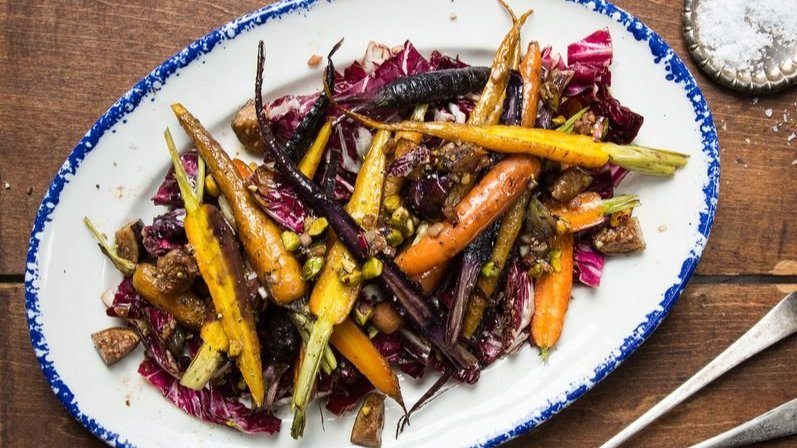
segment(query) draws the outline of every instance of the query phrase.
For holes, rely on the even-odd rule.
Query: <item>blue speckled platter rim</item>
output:
[[[75,419],[99,438],[111,445],[119,447],[134,447],[119,435],[105,428],[94,418],[82,412],[69,388],[61,379],[52,361],[48,359],[49,349],[39,318],[40,314],[37,281],[39,277],[38,258],[40,239],[46,225],[59,202],[61,192],[88,153],[92,151],[104,133],[134,110],[147,94],[157,92],[176,71],[214,49],[220,42],[233,39],[243,32],[295,11],[308,9],[320,0],[287,0],[270,5],[218,28],[190,45],[169,59],[140,81],[104,113],[77,145],[57,173],[41,204],[34,222],[28,247],[25,280],[25,295],[27,318],[32,345],[45,377],[58,398]],[[667,290],[658,309],[650,313],[614,353],[619,352],[619,356],[611,356],[595,369],[594,375],[573,386],[560,401],[551,401],[543,410],[534,410],[525,422],[476,445],[480,447],[494,447],[544,422],[581,396],[610,373],[635,351],[655,330],[673,306],[694,271],[707,240],[714,217],[718,197],[720,168],[718,140],[711,113],[704,97],[686,66],[661,37],[636,18],[605,0],[566,0],[578,3],[623,25],[639,41],[647,41],[655,62],[665,64],[667,80],[683,85],[683,89],[693,107],[702,136],[703,151],[709,159],[704,190],[706,208],[701,212],[698,230],[702,238],[682,265],[678,281]]]

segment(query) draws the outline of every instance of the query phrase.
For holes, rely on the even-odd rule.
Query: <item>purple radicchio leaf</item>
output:
[[[401,50],[381,62],[373,61],[374,69],[369,71],[368,61],[361,65],[368,75],[347,87],[342,85],[336,87],[336,96],[341,102],[351,95],[373,92],[394,79],[410,75],[427,72],[431,68],[429,63],[409,41],[405,41]]]
[[[448,56],[443,54],[436,50],[435,50],[430,54],[429,62],[430,70],[433,71],[446,69],[461,68],[468,67],[468,64],[460,60],[458,56],[456,58],[452,58]]]
[[[401,177],[406,176],[415,169],[421,165],[430,163],[432,154],[428,147],[424,145],[417,145],[402,156],[392,161],[387,170],[387,174],[391,176]]]
[[[319,93],[305,95],[286,95],[278,98],[268,103],[265,108],[268,119],[275,135],[285,140],[289,139],[293,134],[299,124],[312,107]]]
[[[566,90],[566,96],[574,96],[585,91],[592,91],[594,85],[601,83],[609,85],[610,81],[608,68],[612,61],[613,53],[611,37],[608,29],[604,28],[596,31],[583,39],[568,46],[568,68],[574,70],[574,75]]]
[[[375,387],[360,373],[346,363],[333,373],[335,376],[332,381],[331,392],[327,399],[325,407],[334,414],[339,416],[354,409],[358,401]]]
[[[411,343],[405,338],[397,333],[389,335],[381,333],[373,337],[372,341],[377,349],[383,357],[400,368],[404,372],[414,378],[420,378],[425,373],[427,358],[424,360],[419,358],[414,352]]]
[[[284,181],[277,173],[261,164],[246,181],[255,200],[262,210],[281,226],[297,233],[304,233],[304,224],[306,219],[313,214],[298,197],[293,187]]]
[[[609,128],[607,136],[607,140],[619,144],[627,144],[633,141],[637,135],[643,123],[643,117],[622,104],[610,94],[607,86],[599,82],[595,100],[591,106],[591,110],[597,115],[605,116],[609,121]]]
[[[542,66],[545,71],[549,71],[555,68],[561,70],[565,69],[566,67],[565,63],[559,53],[553,50],[551,46],[546,46],[541,52],[541,58]]]
[[[111,317],[131,319],[137,319],[142,317],[142,307],[147,305],[135,290],[131,279],[126,277],[119,284],[115,293],[112,305],[106,309],[106,314]]]
[[[166,340],[177,325],[176,321],[171,314],[154,308],[144,301],[134,288],[132,282],[129,278],[124,278],[118,287],[112,305],[106,309],[107,316],[123,318],[139,332],[142,344],[147,352],[162,369],[178,379],[181,375],[181,368],[177,361],[167,347]]]
[[[176,179],[174,177],[174,171],[173,166],[168,172],[152,199],[156,205],[165,206],[172,208],[176,208],[183,207],[183,202]],[[182,154],[180,157],[182,164],[187,173],[192,185],[195,185],[196,179],[198,172],[198,156],[197,152],[192,150]]]
[[[447,196],[453,183],[447,176],[442,176],[436,172],[432,172],[411,183],[408,190],[408,205],[413,212],[422,218],[433,221],[439,220],[443,218],[442,210]]]
[[[154,218],[152,225],[145,226],[142,232],[142,239],[143,245],[147,252],[153,257],[158,257],[163,255],[175,248],[183,245],[187,243],[184,226],[185,210],[181,208],[165,213]]]
[[[178,380],[166,372],[153,360],[146,358],[138,368],[138,372],[154,386],[168,399],[174,404],[188,414],[205,421],[229,427],[245,433],[265,433],[274,434],[278,432],[281,424],[280,420],[267,411],[253,411],[238,401],[224,396],[217,390],[211,387],[197,391],[181,386]]]
[[[529,327],[534,310],[533,285],[527,271],[523,268],[519,257],[515,257],[509,267],[503,301],[503,327],[502,345],[504,353],[515,353],[528,338]]]
[[[492,363],[500,357],[503,353],[503,323],[502,316],[497,307],[491,307],[486,310],[479,332],[475,340],[475,354],[483,367]]]
[[[605,259],[604,255],[593,248],[591,244],[587,241],[582,241],[577,243],[574,249],[574,272],[577,279],[585,285],[595,288],[599,286]]]
[[[614,195],[614,190],[626,176],[630,172],[626,169],[610,163],[609,163],[593,174],[593,182],[587,189],[587,191],[596,192],[604,199],[612,198]]]
[[[177,323],[173,316],[165,311],[159,310],[150,306],[142,308],[142,319],[133,319],[129,320],[130,324],[137,329],[141,338],[141,342],[145,349],[148,357],[160,367],[164,371],[173,377],[178,379],[182,377],[183,369],[168,347],[166,340],[176,328]]]

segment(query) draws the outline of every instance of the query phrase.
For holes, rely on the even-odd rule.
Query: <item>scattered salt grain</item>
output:
[[[759,98],[758,97],[754,97],[753,99],[752,97],[751,104],[755,105],[758,104],[759,100]]]
[[[797,138],[797,134],[794,133],[796,132],[792,132],[787,138],[787,143],[790,145],[792,141],[796,138]]]
[[[777,133],[778,131],[779,133],[779,127],[776,125],[775,124],[772,128],[773,132]]]
[[[797,159],[796,159],[792,161],[791,165],[793,166],[797,166]]]
[[[749,138],[745,138],[745,142],[748,144],[752,142],[751,141]]]
[[[702,0],[696,11],[696,20],[699,34],[708,54],[720,65],[735,70],[756,70],[762,67],[766,58],[775,44],[790,45],[797,43],[797,8],[784,5],[783,0],[760,0],[753,2],[746,0]]]
[[[6,181],[4,183],[4,189],[9,190],[11,187],[10,183]]]
[[[767,117],[772,117],[773,115],[773,110],[770,108],[769,108],[764,111],[764,112]]]

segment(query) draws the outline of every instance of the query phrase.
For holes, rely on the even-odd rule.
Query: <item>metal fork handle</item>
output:
[[[691,448],[729,448],[745,446],[750,444],[797,434],[797,399],[794,399],[755,418],[745,423],[698,444],[692,446]]]
[[[714,380],[744,361],[779,341],[797,332],[797,293],[793,292],[783,299],[746,333],[696,374],[624,429],[601,446],[601,448],[614,448],[619,446],[639,431],[676,406]]]

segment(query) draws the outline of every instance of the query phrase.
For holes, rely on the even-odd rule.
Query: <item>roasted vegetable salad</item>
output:
[[[384,399],[394,400],[405,411],[397,430],[447,382],[474,384],[486,366],[529,345],[545,359],[557,348],[574,285],[599,288],[606,257],[645,249],[645,242],[634,209],[641,205],[637,195],[614,193],[627,174],[671,176],[688,161],[686,155],[632,144],[644,120],[611,95],[612,43],[608,29],[599,30],[568,47],[566,57],[537,42],[522,42],[521,31],[532,11],[517,16],[502,2],[512,23],[490,67],[478,67],[434,50],[427,58],[408,41],[394,48],[371,42],[364,58],[336,71],[333,55],[342,42],[332,47],[316,93],[263,99],[269,64],[263,42],[258,49],[253,98],[246,102],[230,123],[242,145],[260,160],[255,164],[232,158],[184,104],[172,105],[176,120],[194,144],[180,155],[167,128],[164,147],[174,163],[152,199],[164,211],[149,224],[136,220],[116,231],[113,243],[86,217],[87,227],[124,278],[116,289],[104,295],[108,315],[127,322],[90,335],[103,361],[110,366],[143,344],[146,353],[138,371],[171,402],[194,417],[249,433],[279,431],[281,415],[292,413],[291,436],[302,437],[310,401],[319,398],[334,415],[353,411],[362,400],[351,441],[364,446],[380,446],[385,418]],[[418,402],[406,403],[397,376],[418,378],[435,371],[441,378]]]

